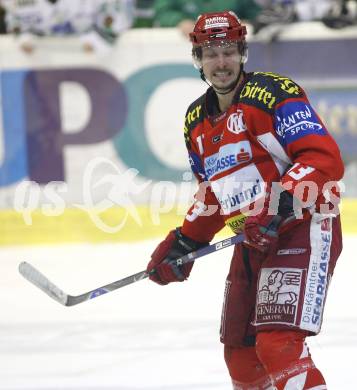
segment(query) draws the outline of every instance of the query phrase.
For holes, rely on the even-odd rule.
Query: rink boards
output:
[[[60,216],[47,216],[39,209],[31,212],[31,223],[27,225],[23,215],[13,210],[0,210],[0,217],[2,222],[0,226],[0,245],[52,244],[75,242],[130,242],[160,237],[176,226],[181,226],[185,216],[183,207],[174,209],[167,213],[153,214],[149,206],[136,206],[136,215],[130,215],[125,208],[113,207],[101,213],[85,211],[78,209],[65,209]],[[357,200],[349,199],[344,199],[341,208],[343,230],[345,234],[357,234]],[[225,228],[224,233],[229,233],[229,229]]]

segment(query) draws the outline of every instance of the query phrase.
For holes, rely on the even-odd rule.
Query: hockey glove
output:
[[[187,237],[181,233],[180,228],[177,228],[169,233],[165,240],[160,243],[151,256],[151,260],[148,264],[147,271],[151,280],[161,285],[165,285],[171,282],[180,282],[186,280],[189,276],[193,266],[193,262],[188,263],[181,266],[177,266],[175,260],[176,259],[207,245],[209,243],[204,243],[198,242]]]
[[[246,244],[255,248],[262,252],[266,253],[269,251],[274,249],[277,244],[279,236],[279,228],[288,218],[292,218],[294,215],[293,202],[294,200],[292,195],[289,192],[285,191],[280,194],[278,210],[277,214],[271,215],[268,213],[269,209],[269,197],[264,206],[259,214],[254,216],[250,216],[245,220],[244,231],[246,238]]]

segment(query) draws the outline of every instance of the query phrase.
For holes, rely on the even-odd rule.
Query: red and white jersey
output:
[[[311,106],[302,88],[290,79],[273,73],[256,72],[246,74],[243,82],[237,91],[229,108],[224,112],[219,112],[217,97],[212,88],[190,105],[187,111],[185,123],[185,139],[192,169],[205,191],[205,199],[200,198],[189,211],[182,228],[182,232],[191,238],[201,241],[210,241],[216,232],[226,224],[237,233],[242,230],[246,216],[257,201],[265,197],[267,189],[275,182],[304,202],[318,207],[327,202],[322,195],[327,191],[330,195],[337,192],[337,181],[342,178],[344,168],[338,147],[319,117]]]

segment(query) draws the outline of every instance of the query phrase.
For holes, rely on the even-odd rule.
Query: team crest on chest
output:
[[[244,121],[243,116],[243,111],[239,109],[237,111],[229,116],[227,120],[227,129],[231,132],[235,134],[239,134],[247,130],[247,127]]]

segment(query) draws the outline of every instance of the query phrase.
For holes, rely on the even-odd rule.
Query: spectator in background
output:
[[[82,41],[83,41],[85,50],[90,51],[97,51],[104,43],[107,45],[113,45],[120,34],[133,26],[134,22],[135,0],[102,0],[100,1],[96,0],[98,5],[94,8],[93,23],[88,32],[81,37]]]
[[[134,12],[135,18],[134,24],[133,26],[134,28],[151,27],[153,26],[154,12],[153,6],[154,0],[136,0],[135,5],[135,14]]]
[[[262,10],[253,22],[254,32],[257,33],[265,27],[277,27],[294,22],[300,22],[319,21],[331,28],[340,28],[356,24],[357,16],[357,5],[356,0],[255,0],[261,6]]]
[[[2,5],[2,3],[0,0],[0,34],[5,34],[6,32],[5,14],[5,9]]]
[[[7,13],[6,18],[8,32],[17,34],[20,48],[27,53],[32,53],[35,48],[34,36],[59,36],[76,35],[80,36],[85,50],[99,52],[107,49],[121,32],[131,27],[133,23],[134,0],[11,0],[2,0]]]
[[[333,5],[334,0],[301,0],[295,1],[294,8],[295,8],[296,16],[297,21],[302,21],[321,20],[330,10]]]
[[[357,25],[357,0],[336,0],[335,3],[336,3],[322,19],[322,21],[326,26],[331,28],[338,29],[354,25]]]
[[[257,17],[253,22],[253,31],[255,34],[259,32],[269,26],[278,25],[282,25],[290,23],[296,21],[295,10],[295,0],[256,0],[259,5],[261,6],[262,10]]]
[[[255,0],[197,0],[193,1],[189,0],[154,0],[154,25],[160,27],[178,27],[187,38],[190,32],[192,32],[194,24],[198,16],[203,13],[221,11],[229,9],[234,11],[243,19],[247,21],[251,21],[255,19],[261,10],[261,7],[257,4]]]

